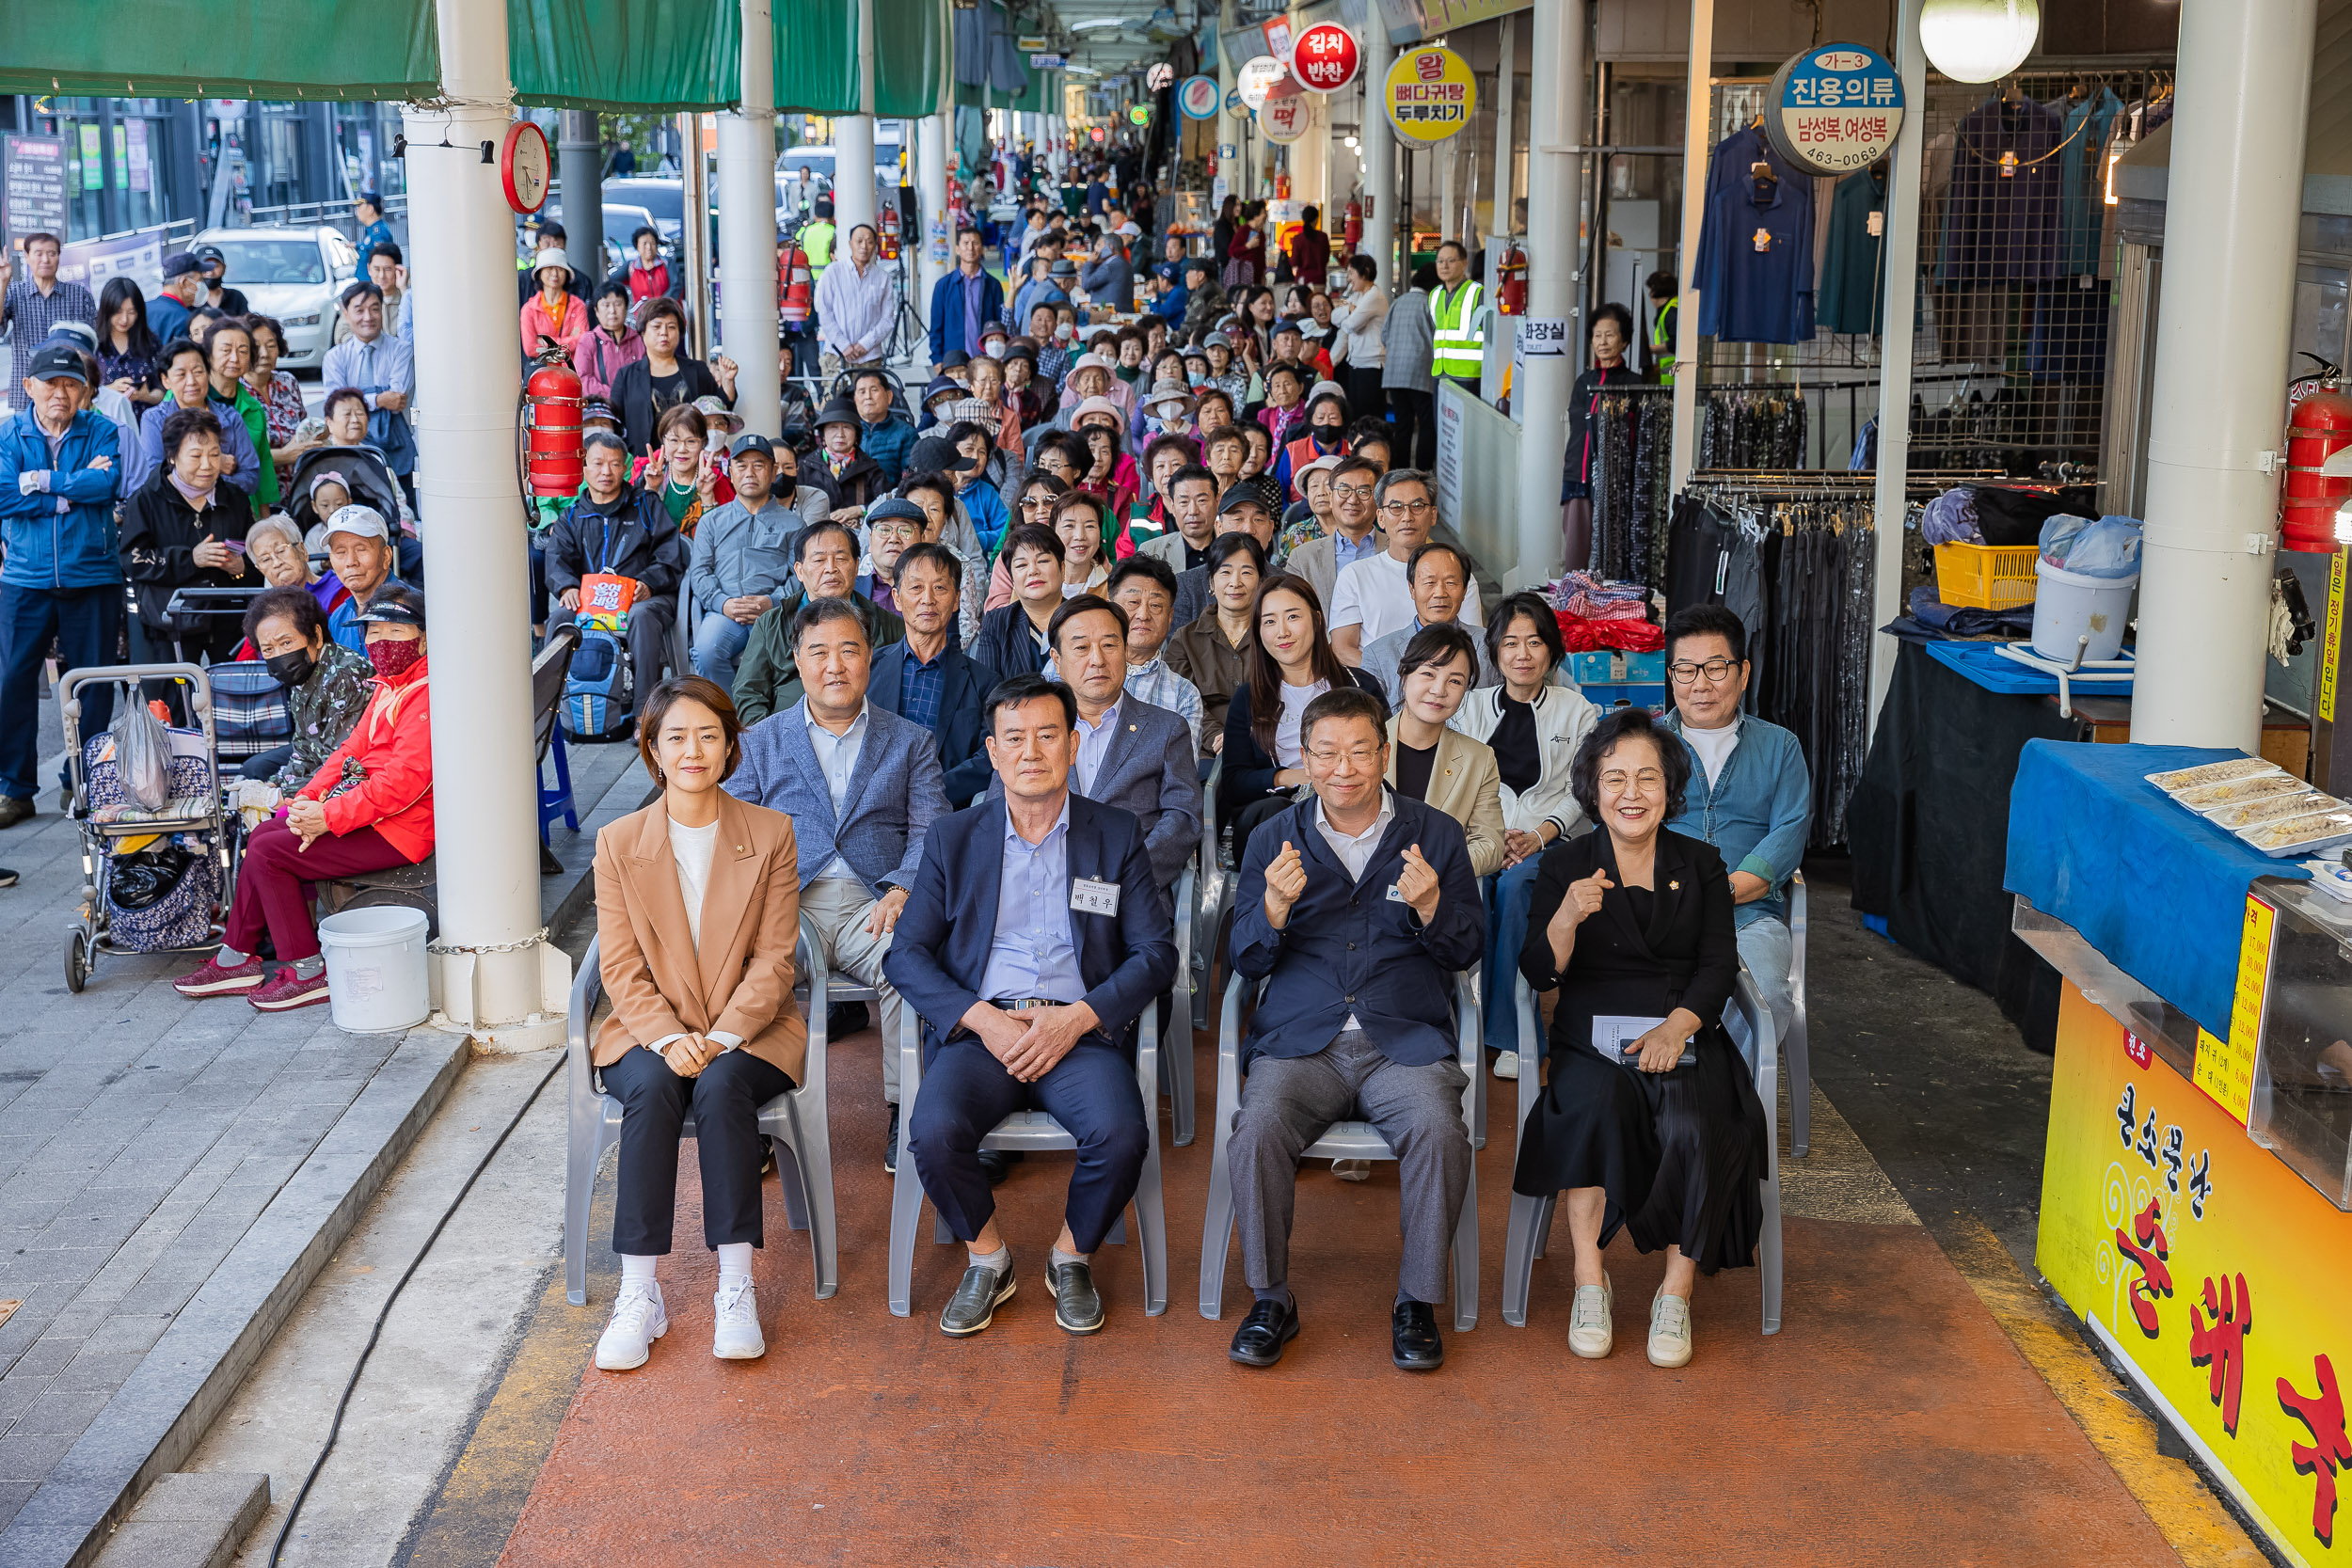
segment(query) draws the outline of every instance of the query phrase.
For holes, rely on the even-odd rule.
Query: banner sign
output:
[[[1308,89],[1325,94],[1342,90],[1354,84],[1360,67],[1360,52],[1350,30],[1336,23],[1321,23],[1305,30],[1295,42],[1291,61],[1292,74]]]
[[[1301,94],[1269,101],[1258,111],[1257,118],[1262,130],[1269,141],[1285,145],[1297,141],[1304,134],[1311,119],[1311,100]]]
[[[1382,96],[1385,113],[1399,135],[1415,144],[1431,145],[1455,135],[1467,127],[1476,108],[1476,87],[1471,71],[1461,55],[1442,46],[1429,46],[1400,53],[1388,73]]]
[[[1876,51],[1861,44],[1833,43],[1797,55],[1781,67],[1768,89],[1764,129],[1772,148],[1798,167],[1819,175],[1839,175],[1867,167],[1888,153],[1903,121],[1904,104],[1901,82],[1893,65]]]

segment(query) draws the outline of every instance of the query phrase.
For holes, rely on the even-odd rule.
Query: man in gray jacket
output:
[[[1120,247],[1120,241],[1115,234],[1105,233],[1099,244],[1096,259],[1082,271],[1078,281],[1091,304],[1109,306],[1122,314],[1134,311],[1134,273]]]
[[[690,660],[694,673],[729,690],[734,684],[736,666],[755,622],[771,607],[791,577],[792,539],[803,520],[771,494],[777,469],[772,444],[764,435],[744,434],[732,446],[729,469],[737,499],[704,515],[696,530],[683,588],[681,618],[690,629]]]

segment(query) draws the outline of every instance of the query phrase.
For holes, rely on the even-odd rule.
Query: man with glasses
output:
[[[1332,531],[1292,550],[1284,569],[1307,578],[1328,613],[1338,574],[1359,559],[1379,553],[1389,542],[1379,526],[1375,490],[1385,469],[1386,449],[1382,449],[1379,461],[1375,461],[1359,446],[1353,454],[1341,460],[1330,471]]]
[[[1413,622],[1364,645],[1361,670],[1379,680],[1393,709],[1403,703],[1402,676],[1399,672],[1406,647],[1420,631],[1429,626],[1456,623],[1472,590],[1472,572],[1466,552],[1454,546],[1432,540],[1419,547],[1408,563],[1407,578],[1414,612]],[[1472,639],[1477,666],[1471,684],[1472,689],[1495,686],[1501,682],[1482,637]]]
[[[853,589],[882,609],[903,614],[895,595],[896,567],[907,549],[927,538],[928,517],[924,508],[911,499],[894,497],[876,503],[866,515],[866,555]]]
[[[1811,802],[1808,769],[1795,735],[1740,711],[1751,670],[1746,655],[1747,630],[1736,613],[1720,605],[1688,607],[1671,617],[1663,629],[1674,710],[1665,721],[1690,751],[1694,765],[1682,813],[1669,827],[1714,845],[1730,870],[1740,957],[1785,1036],[1795,1016],[1790,984],[1791,935],[1787,920],[1786,889],[1799,866],[1808,838]]]
[[[1383,550],[1359,558],[1338,573],[1327,612],[1331,646],[1343,664],[1360,666],[1366,645],[1412,624],[1415,617],[1408,567],[1416,550],[1430,537],[1438,520],[1433,481],[1419,469],[1398,468],[1381,477],[1375,488],[1375,501],[1387,538]],[[1467,627],[1485,627],[1483,605],[1474,581],[1469,583],[1457,620]],[[1335,487],[1343,471],[1334,470]]]
[[[1299,1329],[1299,1312],[1287,1282],[1295,1174],[1300,1156],[1334,1121],[1356,1117],[1372,1123],[1399,1153],[1404,1250],[1391,1322],[1393,1364],[1403,1370],[1435,1370],[1444,1359],[1434,1307],[1446,1298],[1450,1245],[1470,1179],[1472,1153],[1462,1107],[1467,1080],[1457,1060],[1451,976],[1480,959],[1486,923],[1462,826],[1440,812],[1384,786],[1389,752],[1384,707],[1372,693],[1349,688],[1317,695],[1301,715],[1301,738],[1312,797],[1262,821],[1245,849],[1231,950],[1236,973],[1267,982],[1240,1049],[1246,1079],[1228,1152],[1245,1275],[1257,1299],[1232,1343],[1230,1358],[1248,1367],[1273,1366]]]

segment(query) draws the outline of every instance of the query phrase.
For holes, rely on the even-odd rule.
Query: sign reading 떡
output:
[[[1903,87],[1894,66],[1874,50],[1861,44],[1833,43],[1803,53],[1788,61],[1775,75],[1767,93],[1764,129],[1773,150],[1801,168],[1816,174],[1837,175],[1867,167],[1887,153],[1899,131],[1904,112]]]

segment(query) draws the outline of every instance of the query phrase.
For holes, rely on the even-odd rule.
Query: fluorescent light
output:
[[[1068,24],[1071,31],[1084,31],[1107,27],[1117,27],[1125,25],[1128,19],[1120,17],[1091,19]]]

